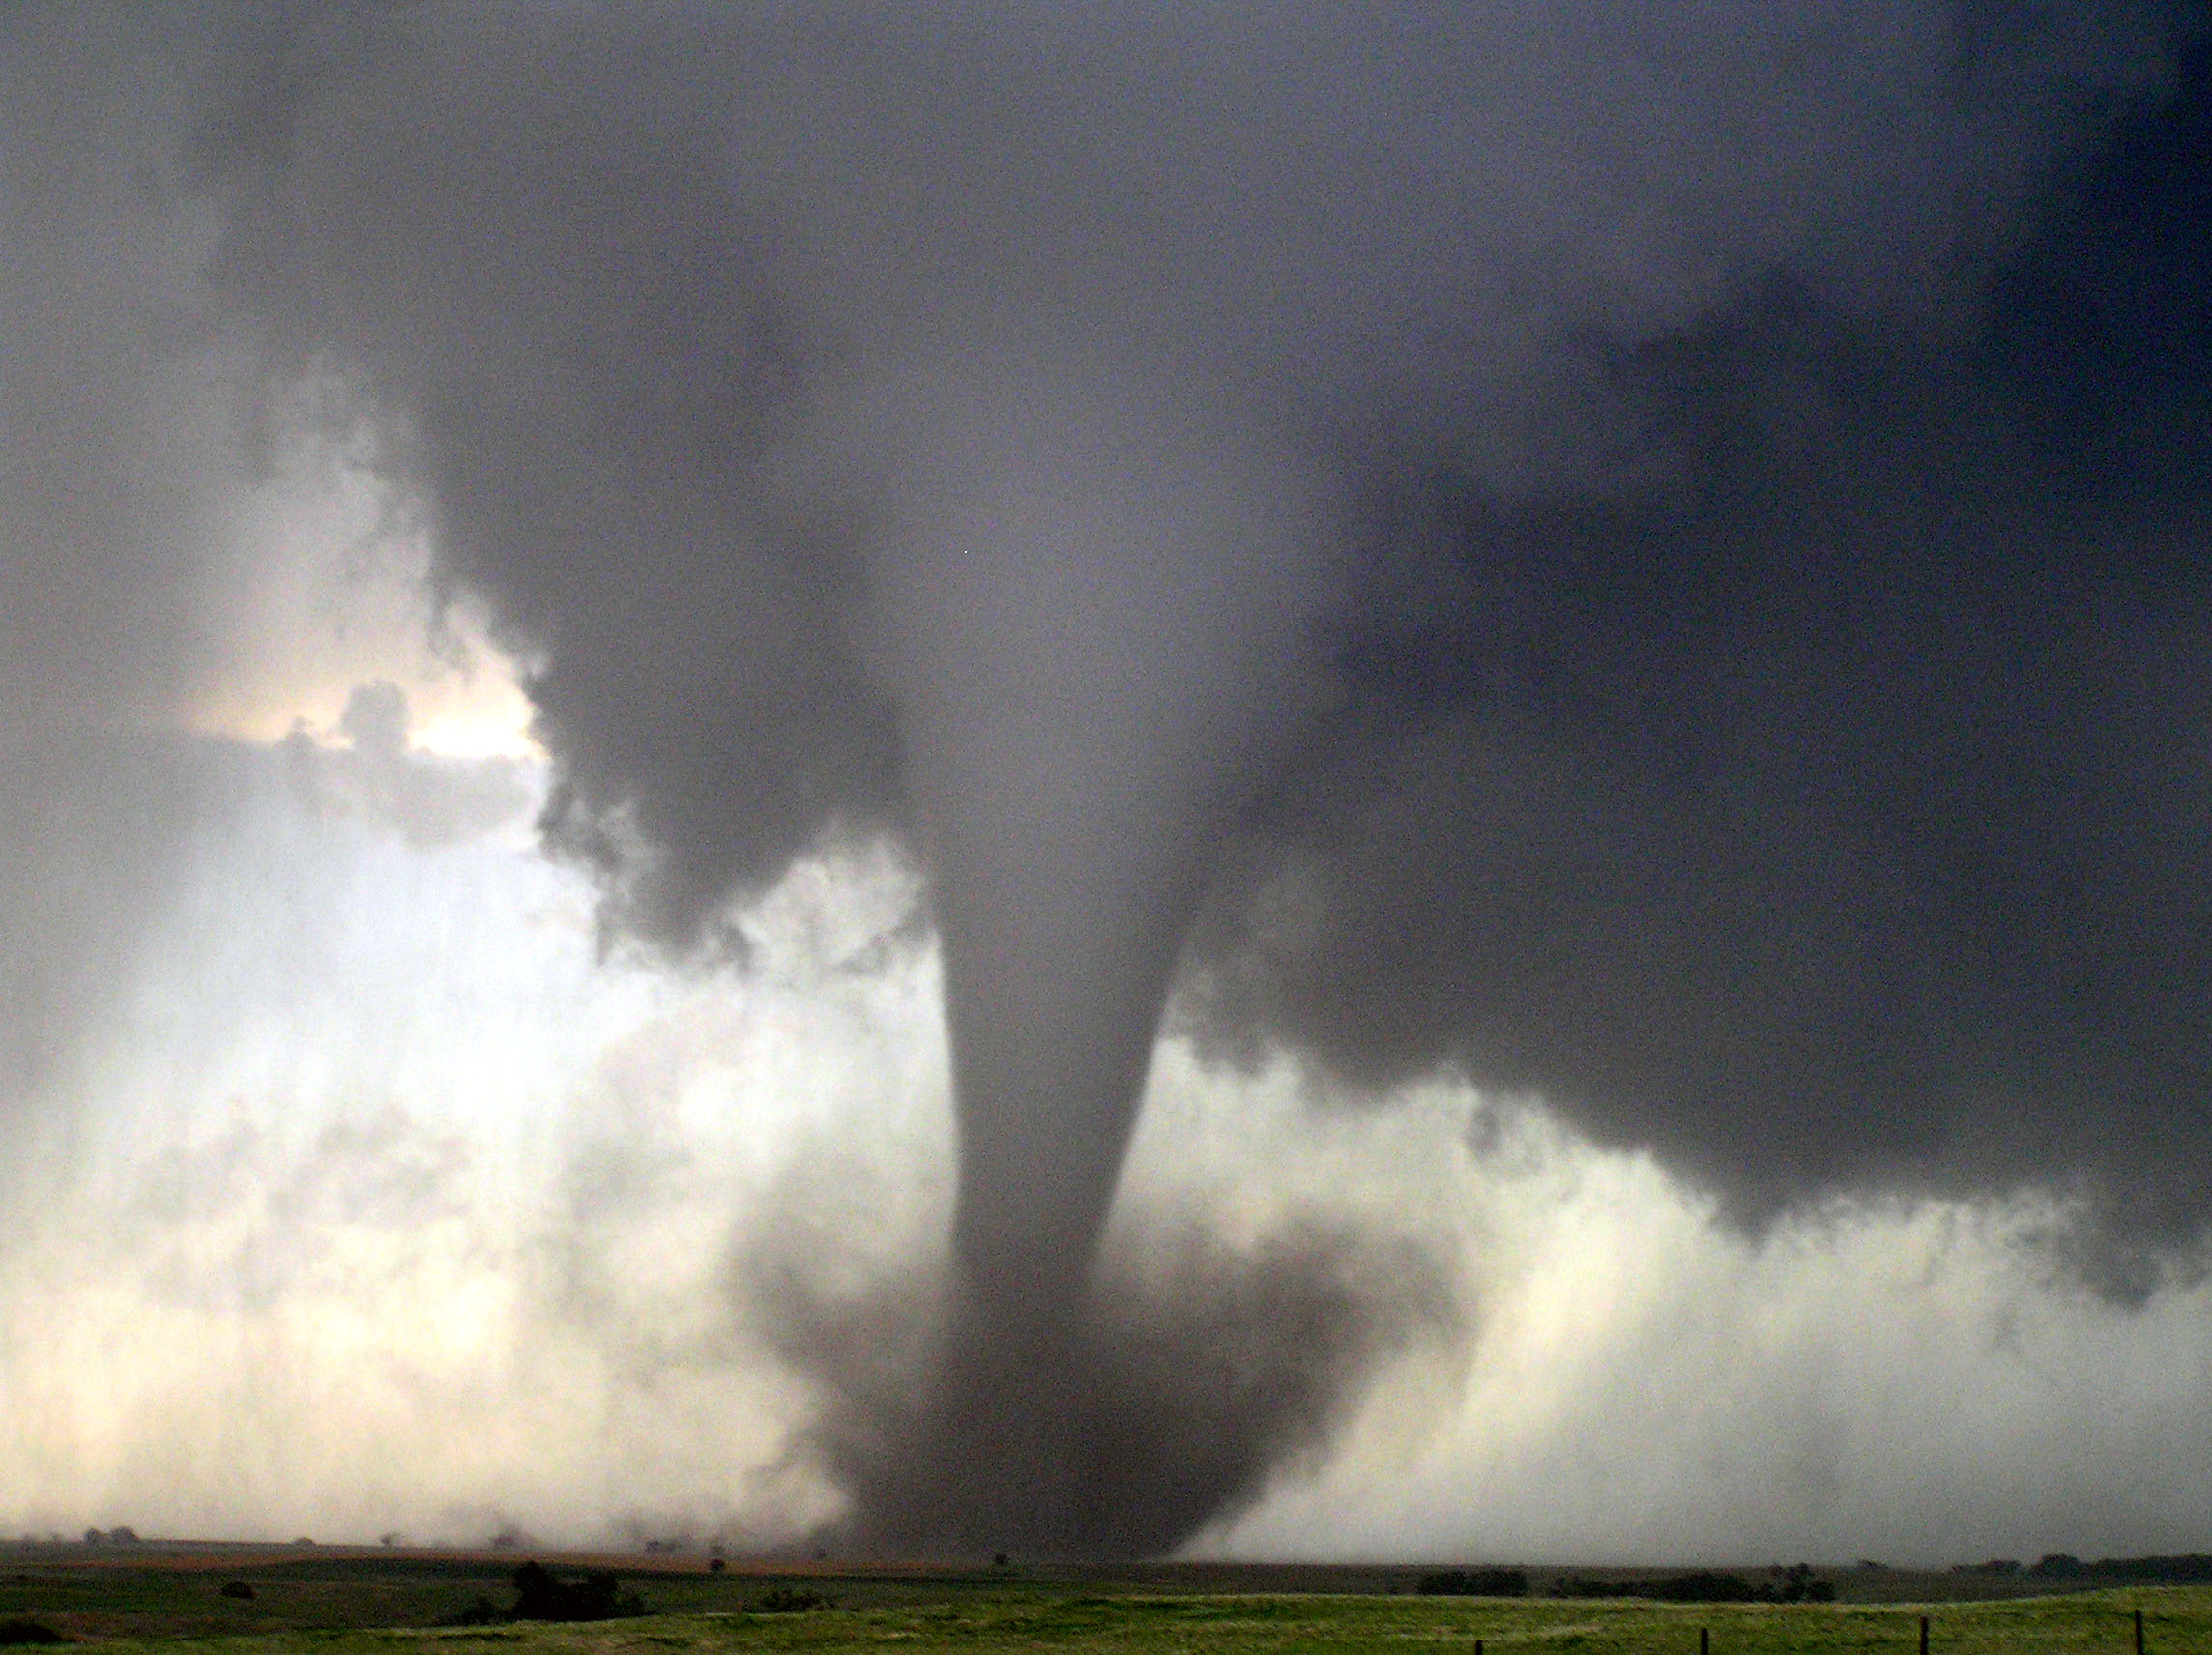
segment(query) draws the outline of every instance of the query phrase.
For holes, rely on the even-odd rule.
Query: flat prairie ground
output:
[[[1919,1611],[1909,1606],[1656,1606],[1629,1601],[1541,1602],[1332,1597],[1007,1598],[901,1608],[646,1617],[615,1622],[286,1634],[239,1639],[103,1643],[102,1651],[204,1655],[313,1650],[319,1655],[675,1655],[753,1649],[805,1655],[859,1651],[919,1655],[958,1651],[1048,1650],[1079,1655],[1323,1655],[1326,1652],[1453,1651],[1576,1651],[1590,1655],[1691,1655],[1706,1631],[1712,1655],[1767,1655],[1771,1652],[1917,1652]],[[2148,1651],[2212,1653],[2212,1587],[1943,1606],[1931,1619],[1931,1655],[2032,1655],[2134,1650],[2133,1608],[2144,1608]]]
[[[1421,1655],[1564,1651],[1594,1655],[1693,1655],[1704,1631],[1711,1655],[1777,1655],[1783,1651],[1916,1654],[1922,1614],[1930,1617],[1930,1655],[2133,1655],[2136,1609],[2143,1610],[2149,1655],[2212,1655],[2212,1587],[2131,1588],[1996,1600],[1802,1605],[1662,1605],[1629,1599],[1499,1599],[1339,1591],[1164,1591],[1123,1579],[1088,1591],[1081,1580],[821,1573],[779,1582],[827,1600],[819,1608],[750,1610],[779,1579],[737,1569],[711,1577],[698,1569],[625,1570],[625,1585],[660,1612],[603,1622],[441,1626],[479,1596],[504,1605],[512,1558],[383,1564],[372,1558],[282,1559],[263,1555],[0,1574],[0,1624],[26,1618],[109,1655],[707,1655],[756,1649],[763,1655],[987,1655],[1015,1650],[1065,1651],[1067,1655]],[[220,1598],[219,1586],[236,1578],[255,1584],[251,1601]]]

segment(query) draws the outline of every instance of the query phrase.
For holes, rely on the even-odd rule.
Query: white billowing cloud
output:
[[[221,829],[204,834],[171,912],[150,928],[123,1010],[98,1032],[73,1099],[27,1147],[12,1192],[15,1242],[0,1258],[0,1530],[63,1531],[128,1521],[142,1531],[481,1538],[503,1526],[571,1539],[640,1524],[774,1536],[810,1524],[835,1496],[784,1456],[807,1398],[764,1353],[730,1270],[738,1226],[819,1139],[858,1169],[895,1160],[903,1180],[884,1243],[927,1251],[932,1213],[945,1205],[943,1060],[931,957],[901,940],[913,898],[900,868],[861,849],[799,870],[749,918],[755,969],[742,981],[678,978],[598,955],[584,883],[507,835],[413,842],[381,822],[307,810],[268,753],[259,782]]]
[[[1710,1205],[1642,1155],[1599,1151],[1563,1135],[1536,1110],[1497,1105],[1444,1085],[1391,1106],[1397,1124],[1426,1118],[1429,1154],[1412,1189],[1393,1168],[1371,1197],[1379,1210],[1412,1208],[1445,1185],[1460,1215],[1478,1329],[1448,1398],[1416,1373],[1380,1389],[1327,1469],[1200,1542],[1220,1553],[1624,1562],[1794,1560],[1936,1562],[2064,1550],[2089,1556],[2197,1550],[2212,1521],[2212,1451],[2196,1426],[2212,1393],[2212,1286],[2173,1286],[2134,1311],[2093,1295],[2052,1268],[2042,1241],[2068,1218],[2064,1205],[2030,1194],[1980,1204],[1841,1206],[1789,1220],[1756,1243],[1714,1223]],[[1369,1124],[1328,1116],[1304,1128],[1341,1146]]]

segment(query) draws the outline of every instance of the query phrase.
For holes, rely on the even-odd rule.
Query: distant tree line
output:
[[[1694,1570],[1651,1577],[1621,1579],[1580,1577],[1562,1581],[1557,1595],[1577,1597],[1625,1597],[1671,1603],[1699,1604],[1833,1601],[1833,1583],[1813,1578],[1809,1564],[1779,1572],[1771,1582],[1761,1582],[1739,1574],[1711,1570]]]
[[[2092,1576],[2108,1580],[2178,1583],[2212,1582],[2212,1555],[2197,1553],[2107,1558],[2086,1563],[2067,1553],[2051,1553],[2038,1560],[2026,1572],[2035,1576],[2062,1578]]]
[[[1993,1558],[1980,1563],[1955,1565],[1952,1572],[2031,1577],[2046,1580],[2089,1580],[2177,1583],[2212,1582],[2212,1555],[2195,1553],[2105,1558],[2086,1562],[2071,1553],[2053,1553],[2024,1566],[2018,1559]]]
[[[1663,1575],[1617,1577],[1590,1574],[1562,1574],[1550,1581],[1548,1591],[1524,1569],[1496,1567],[1437,1569],[1420,1576],[1417,1588],[1422,1594],[1505,1597],[1536,1594],[1571,1598],[1635,1598],[1671,1603],[1830,1602],[1837,1596],[1834,1582],[1816,1574],[1811,1564],[1778,1565],[1765,1580],[1723,1571],[1694,1570]],[[2053,1553],[2024,1566],[2019,1559],[1994,1558],[1980,1563],[1957,1565],[1953,1572],[2031,1578],[2041,1581],[2149,1583],[2212,1583],[2212,1554],[2196,1553],[2103,1558],[2087,1562],[2070,1553]],[[1880,1570],[1884,1565],[1861,1561],[1860,1570]]]
[[[1657,1576],[1615,1578],[1592,1575],[1561,1575],[1553,1582],[1549,1596],[1580,1598],[1636,1598],[1670,1603],[1829,1602],[1836,1596],[1833,1582],[1818,1577],[1809,1563],[1776,1568],[1764,1582],[1737,1574],[1707,1570],[1696,1570]],[[1419,1578],[1418,1590],[1425,1595],[1528,1596],[1533,1587],[1526,1569],[1493,1568],[1433,1570]]]

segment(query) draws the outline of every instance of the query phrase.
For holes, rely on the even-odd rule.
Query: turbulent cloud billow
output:
[[[952,1283],[927,1401],[830,1421],[861,1544],[1157,1549],[1255,1493],[1279,1457],[1318,1438],[1381,1352],[1460,1314],[1443,1277],[1353,1235],[1313,1237],[1247,1278],[1197,1252],[1184,1314],[1094,1292],[1093,1259],[1167,1000],[1216,1056],[1295,1050],[1360,1085],[1455,1068],[1482,1086],[1534,1090],[1606,1143],[1652,1146],[1755,1221],[1839,1187],[2063,1188],[2102,1215],[2082,1261],[2124,1290],[2201,1230],[2210,1044],[2203,408],[2202,22],[2183,7],[1996,4],[1264,7],[838,6],[206,8],[145,45],[97,12],[21,9],[5,23],[10,81],[76,124],[11,145],[9,218],[43,236],[7,273],[9,304],[43,320],[8,392],[10,583],[28,595],[0,673],[21,701],[135,648],[127,621],[220,583],[141,560],[137,518],[88,520],[185,451],[205,414],[168,411],[187,358],[247,410],[301,374],[333,385],[431,532],[440,589],[482,602],[527,683],[556,777],[543,833],[599,875],[609,926],[675,952],[740,953],[725,915],[828,833],[896,835],[926,871],[944,969],[960,1150]],[[354,766],[368,777],[393,718],[364,702]],[[1195,1346],[1246,1350],[1199,1396]],[[82,569],[85,601],[39,571]]]

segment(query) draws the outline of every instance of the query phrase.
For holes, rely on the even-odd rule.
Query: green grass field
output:
[[[660,1613],[577,1624],[445,1625],[479,1595],[508,1602],[509,1558],[278,1557],[266,1553],[230,1559],[137,1560],[11,1569],[0,1577],[0,1622],[25,1618],[111,1655],[673,1655],[741,1649],[806,1655],[1056,1650],[1081,1655],[1296,1655],[1401,1650],[1407,1655],[1555,1650],[1605,1655],[1692,1655],[1704,1629],[1713,1653],[1918,1651],[1920,1615],[1931,1616],[1931,1652],[1982,1655],[2134,1650],[2134,1610],[2143,1609],[2152,1655],[2212,1655],[2212,1587],[2125,1589],[1976,1602],[1677,1606],[1628,1600],[1477,1599],[1375,1592],[1156,1591],[1124,1577],[1094,1590],[1070,1574],[1054,1578],[823,1572],[798,1582],[831,1605],[796,1612],[751,1612],[774,1578],[737,1570],[713,1576],[697,1567],[626,1571],[626,1583]],[[223,1599],[219,1586],[234,1578],[254,1584],[252,1600]]]
[[[1660,1607],[1624,1601],[1566,1603],[1324,1597],[1042,1598],[1018,1596],[941,1605],[770,1614],[721,1613],[578,1624],[279,1634],[247,1639],[116,1641],[102,1650],[270,1652],[309,1649],[328,1655],[651,1655],[744,1649],[807,1654],[868,1650],[928,1655],[941,1651],[1063,1650],[1075,1655],[1190,1655],[1200,1652],[1471,1651],[1479,1638],[1487,1652],[1574,1650],[1599,1655],[1695,1651],[1703,1627],[1714,1655],[1763,1652],[1917,1651],[1919,1611],[1889,1606]],[[2212,1652],[2212,1588],[1942,1606],[1935,1612],[1930,1648],[1951,1655],[2033,1655],[2037,1652],[2133,1651],[2133,1607],[2145,1608],[2148,1650]]]

